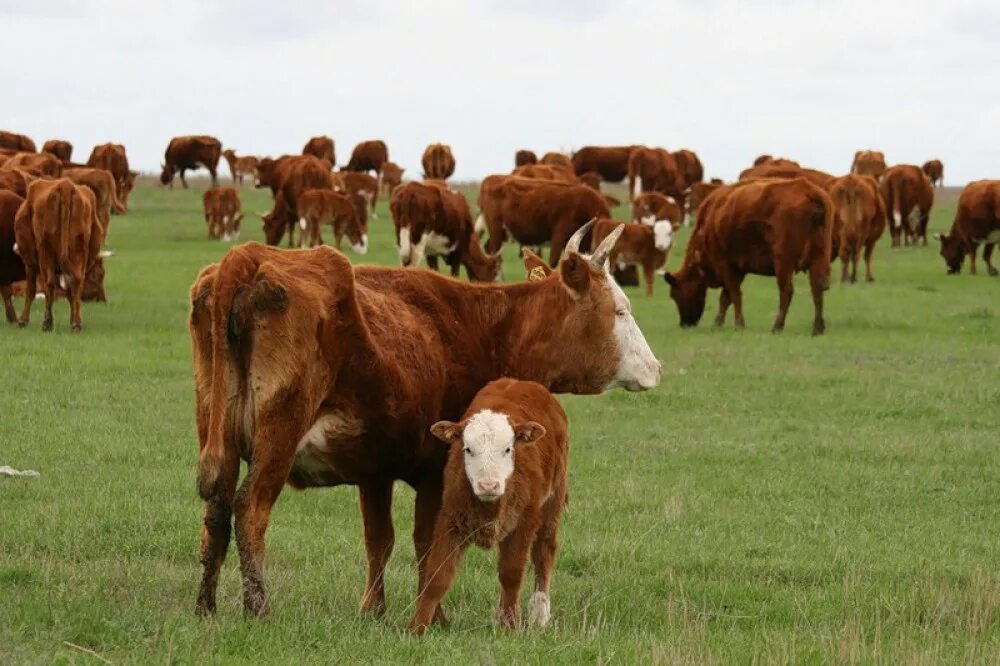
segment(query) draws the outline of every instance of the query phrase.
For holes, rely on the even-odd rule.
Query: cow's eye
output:
[[[504,453],[508,455],[511,453],[511,449],[509,446],[505,451]]]
[[[628,310],[624,308],[620,308],[615,311],[616,316],[620,317],[624,317],[628,315]]]
[[[465,454],[470,455],[472,455],[472,451],[471,448],[467,447],[465,447],[464,450]]]

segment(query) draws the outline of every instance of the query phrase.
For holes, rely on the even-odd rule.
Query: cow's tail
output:
[[[58,191],[59,195],[56,199],[56,203],[58,219],[59,249],[59,269],[66,278],[66,287],[68,291],[68,282],[71,277],[72,266],[70,260],[71,220],[74,205],[79,199],[75,194],[73,187],[70,183],[64,182]]]
[[[641,175],[637,174],[634,179],[632,186],[631,199],[634,201],[639,195],[642,191],[642,179]]]
[[[901,179],[889,182],[890,194],[890,210],[893,220],[893,225],[895,229],[899,229],[902,225],[902,212],[901,199],[903,182]]]
[[[111,195],[111,210],[116,214],[123,214],[127,212],[127,206],[118,198],[118,187],[113,178],[112,180],[110,193]]]

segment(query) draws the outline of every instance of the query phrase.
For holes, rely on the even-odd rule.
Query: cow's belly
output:
[[[298,443],[292,468],[289,475],[289,482],[296,487],[326,486],[355,483],[369,471],[367,467],[375,461],[366,460],[364,442],[364,423],[354,415],[346,412],[337,411],[322,414]]]

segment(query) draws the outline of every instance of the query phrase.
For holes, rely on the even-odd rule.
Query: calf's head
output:
[[[655,215],[649,214],[641,218],[641,222],[645,225],[653,228],[654,248],[662,252],[667,252],[672,246],[673,223],[668,219],[657,220]]]
[[[474,414],[460,423],[440,421],[432,426],[431,431],[436,437],[453,447],[462,447],[465,472],[476,499],[487,502],[494,502],[504,495],[507,481],[514,472],[516,449],[520,446],[532,444],[545,434],[545,427],[535,422],[514,423],[507,414],[485,409]]]

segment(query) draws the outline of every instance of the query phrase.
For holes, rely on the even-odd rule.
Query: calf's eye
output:
[[[505,451],[504,453],[506,454],[510,454],[511,453],[511,449],[509,446]]]

